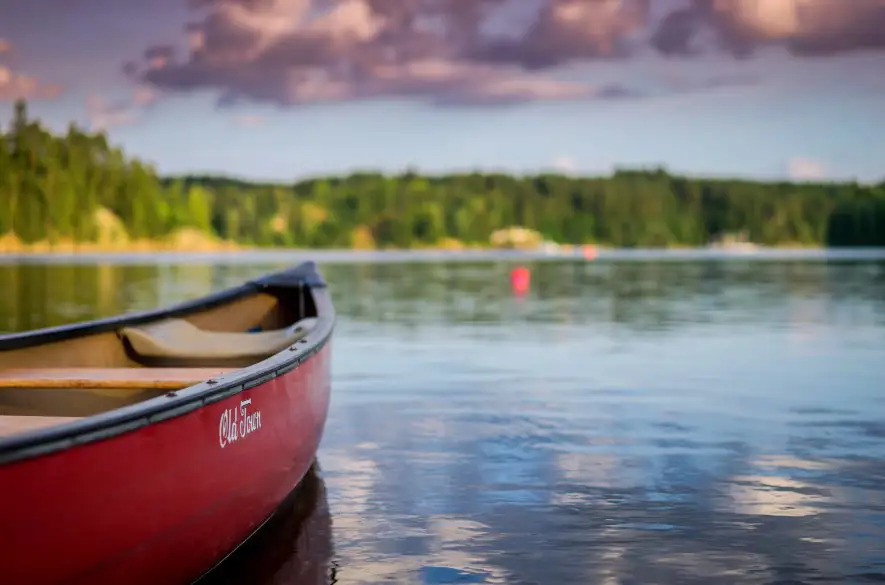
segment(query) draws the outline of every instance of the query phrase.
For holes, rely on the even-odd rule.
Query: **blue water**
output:
[[[878,256],[740,258],[684,255],[678,258],[610,257],[596,261],[525,261],[532,272],[532,290],[523,298],[509,292],[511,260],[440,262],[329,261],[320,265],[331,287],[339,315],[333,350],[333,402],[319,460],[322,503],[312,520],[297,516],[297,527],[272,534],[245,560],[247,583],[301,583],[316,565],[335,583],[679,584],[868,583],[885,581],[885,262]],[[289,262],[259,256],[255,261],[117,264],[8,263],[0,268],[0,277],[16,283],[0,304],[0,328],[19,329],[170,302],[232,284]],[[279,546],[286,554],[259,554]]]

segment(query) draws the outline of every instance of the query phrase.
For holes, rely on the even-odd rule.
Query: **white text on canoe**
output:
[[[251,399],[247,399],[240,402],[239,409],[233,408],[226,409],[221,415],[219,425],[219,443],[222,448],[228,445],[246,437],[251,434],[258,431],[261,427],[261,418],[260,411],[248,411],[251,404]]]

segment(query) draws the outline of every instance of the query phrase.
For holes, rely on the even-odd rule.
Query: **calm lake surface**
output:
[[[333,582],[350,585],[374,583],[619,584],[738,584],[871,583],[885,581],[885,263],[880,259],[690,259],[531,262],[532,290],[522,298],[511,294],[508,277],[513,262],[332,262],[321,264],[340,312],[333,348],[333,400],[316,474],[311,474],[285,514],[210,579],[213,583],[284,584]],[[21,330],[147,308],[196,296],[287,265],[283,259],[228,262],[218,260],[128,264],[0,263],[0,329]]]

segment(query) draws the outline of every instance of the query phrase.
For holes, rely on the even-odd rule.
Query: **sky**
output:
[[[885,0],[7,0],[0,2],[0,119],[6,128],[15,98],[27,98],[30,112],[56,131],[71,123],[107,133],[126,153],[152,162],[163,174],[208,173],[264,180],[293,180],[309,176],[369,170],[397,172],[410,168],[433,173],[474,170],[530,173],[555,170],[582,175],[608,173],[614,168],[662,167],[691,175],[876,182],[885,177]]]

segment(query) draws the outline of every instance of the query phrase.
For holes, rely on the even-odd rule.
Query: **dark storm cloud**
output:
[[[139,80],[163,90],[218,89],[224,103],[255,99],[284,105],[325,101],[342,101],[385,96],[413,97],[441,104],[480,104],[604,97],[633,96],[636,90],[618,86],[600,88],[550,76],[555,67],[601,59],[628,59],[650,49],[670,57],[689,57],[700,52],[719,51],[739,57],[751,56],[755,48],[779,44],[802,56],[885,46],[885,0],[623,0],[188,0],[199,18],[187,26],[185,55],[177,60],[171,47],[159,46],[146,50],[143,65],[133,72]]]

